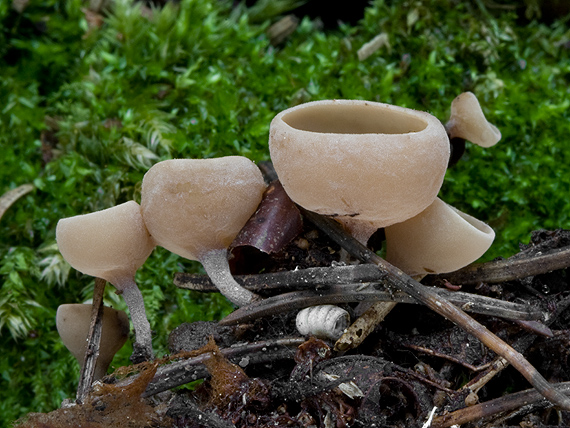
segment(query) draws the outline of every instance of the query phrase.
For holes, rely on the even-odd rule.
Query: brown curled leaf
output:
[[[248,246],[253,247],[267,254],[275,253],[281,250],[301,232],[302,228],[302,219],[299,210],[287,195],[280,182],[276,180],[271,183],[265,191],[260,205],[255,213],[249,220],[232,243],[233,248]]]

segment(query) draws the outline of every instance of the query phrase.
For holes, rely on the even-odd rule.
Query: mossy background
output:
[[[358,22],[322,27],[317,19],[303,18],[297,30],[281,45],[271,46],[265,31],[291,3],[265,1],[253,8],[218,0],[184,0],[149,9],[129,0],[117,0],[100,27],[90,28],[81,0],[32,0],[21,14],[12,9],[10,1],[0,1],[0,194],[24,183],[33,183],[35,190],[15,203],[0,220],[0,427],[32,411],[49,411],[59,406],[62,399],[74,395],[79,366],[59,341],[54,320],[58,304],[88,301],[95,281],[70,269],[58,253],[54,229],[60,218],[102,209],[133,199],[139,201],[141,177],[152,164],[166,158],[244,155],[255,161],[268,160],[267,138],[270,120],[277,112],[304,101],[333,98],[368,99],[427,111],[446,122],[453,97],[466,90],[476,93],[489,120],[499,127],[504,137],[497,146],[485,150],[469,144],[461,162],[448,172],[440,196],[447,202],[493,225],[498,237],[485,259],[514,254],[520,241],[528,241],[531,230],[542,228],[570,228],[570,89],[570,32],[567,19],[555,16],[545,20],[547,2],[506,0],[490,7],[484,0],[373,0]],[[137,275],[155,336],[154,343],[159,355],[166,352],[167,333],[183,321],[219,318],[232,309],[223,298],[178,291],[172,284],[172,274],[183,269],[197,271],[201,267],[158,248]],[[362,62],[358,60],[357,49],[380,33],[386,33],[389,43]],[[105,303],[124,310],[124,304],[108,286]],[[126,365],[131,351],[127,345],[115,359],[115,365]]]

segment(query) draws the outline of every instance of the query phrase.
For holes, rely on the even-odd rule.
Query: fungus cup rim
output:
[[[337,99],[307,102],[282,111],[275,116],[271,123],[281,121],[290,131],[314,134],[335,135],[381,135],[389,138],[390,136],[399,137],[403,135],[416,135],[426,131],[432,126],[438,126],[442,125],[440,121],[432,115],[423,111],[378,102],[363,100]],[[325,112],[334,115],[334,119],[345,122],[351,119],[360,119],[355,123],[349,125],[355,130],[351,132],[328,132],[314,129],[315,125],[314,117],[323,116],[323,109],[329,110]],[[411,124],[407,123],[409,130],[403,128],[401,132],[387,131],[382,132],[382,128],[387,126],[384,122],[388,120],[400,120],[405,121],[415,121]],[[378,131],[363,132],[358,130],[364,128],[378,127]],[[321,126],[339,125],[338,123],[330,120]],[[356,116],[363,111],[368,117]],[[301,116],[313,113],[311,117],[306,119]],[[360,112],[354,110],[359,108]],[[299,125],[291,122],[301,123]],[[378,117],[374,117],[377,113]]]

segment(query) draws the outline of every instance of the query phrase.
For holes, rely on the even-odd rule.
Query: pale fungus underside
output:
[[[63,219],[58,222],[56,236],[60,252],[73,267],[83,273],[106,280],[115,286],[126,302],[135,329],[136,341],[142,359],[153,358],[152,341],[150,325],[147,318],[142,295],[135,281],[135,272],[143,265],[155,246],[144,224],[140,211],[140,207],[134,200],[105,210]]]
[[[58,332],[64,344],[83,367],[87,345],[87,340],[91,317],[92,304],[65,304],[58,307],[56,318],[56,324]],[[125,312],[116,310],[105,306],[102,319],[102,333],[98,357],[93,378],[97,380],[105,376],[108,368],[116,352],[126,343],[130,329],[128,317]]]

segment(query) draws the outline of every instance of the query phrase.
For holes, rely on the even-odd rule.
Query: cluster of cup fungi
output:
[[[494,232],[488,225],[456,209],[437,198],[450,157],[450,139],[461,138],[484,147],[490,147],[499,141],[501,134],[485,117],[475,95],[467,92],[458,96],[451,105],[451,116],[446,125],[428,113],[381,103],[357,100],[328,100],[305,103],[279,113],[270,125],[269,147],[272,162],[285,191],[294,202],[307,210],[336,219],[363,245],[378,228],[385,228],[387,261],[416,279],[426,274],[452,272],[476,260],[488,249],[494,238]],[[209,159],[176,159],[159,162],[149,169],[142,182],[141,204],[131,201],[97,212],[61,219],[57,225],[56,236],[61,254],[76,270],[112,283],[123,297],[128,308],[135,333],[135,348],[147,359],[154,359],[150,326],[147,319],[142,295],[135,282],[135,274],[157,245],[190,260],[200,261],[218,290],[239,308],[262,298],[237,284],[230,273],[227,249],[259,205],[266,186],[261,172],[253,162],[241,155]],[[66,304],[57,309],[57,327],[63,341],[79,362],[83,361],[92,305]],[[296,318],[299,333],[338,339],[350,322],[348,314],[338,307],[328,305],[303,309]],[[105,307],[99,358],[94,379],[104,376],[113,356],[127,340],[129,329],[128,319],[123,312]]]

